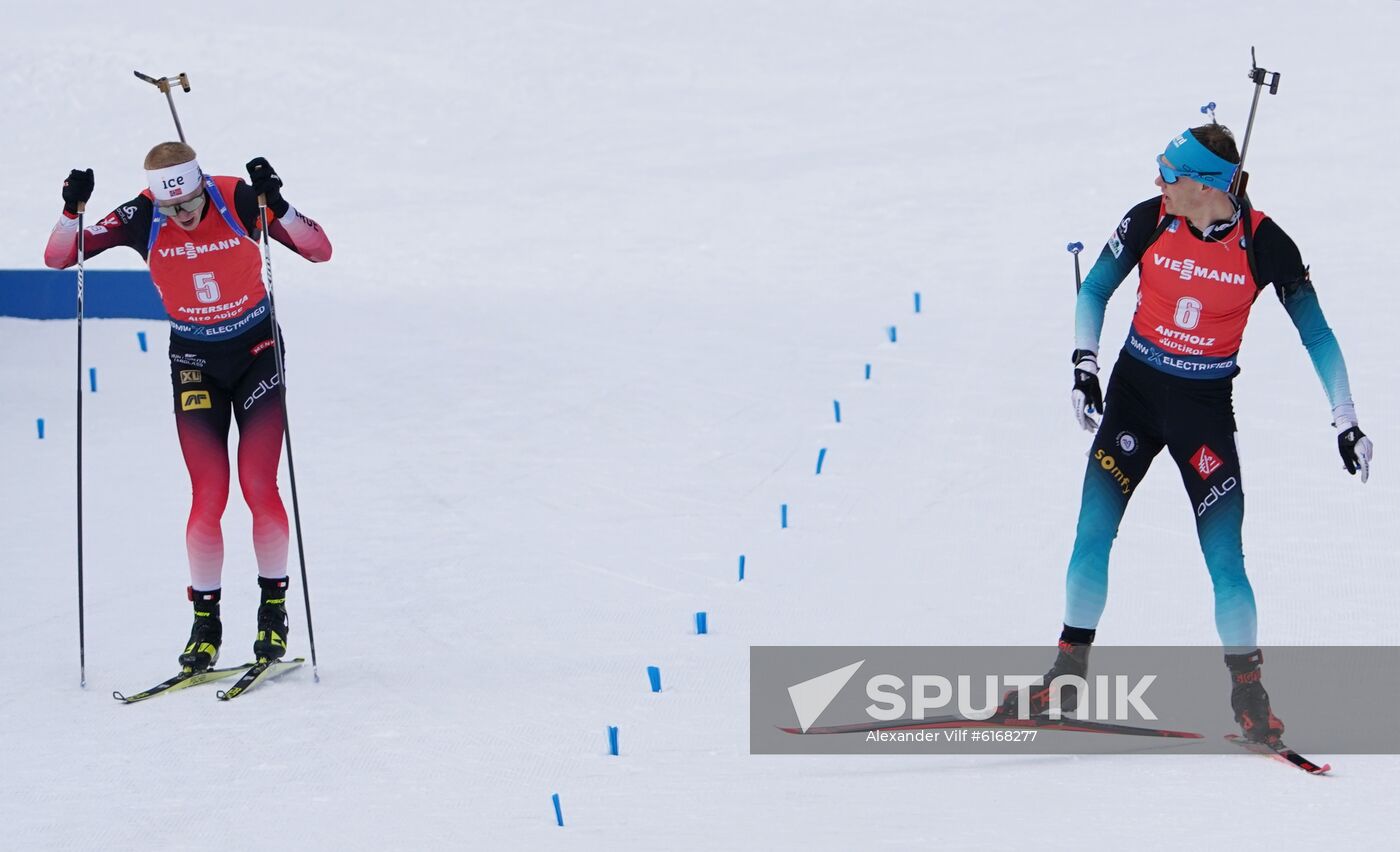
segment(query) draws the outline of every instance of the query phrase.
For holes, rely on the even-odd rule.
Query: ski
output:
[[[900,731],[924,729],[973,728],[990,727],[1065,731],[1072,732],[1170,738],[1199,739],[1204,737],[1198,733],[1065,718],[1056,720],[1046,716],[1036,716],[1025,719],[997,714],[987,719],[979,720],[954,715],[928,718],[921,720],[904,719],[887,722],[858,723],[808,728],[804,733],[800,728],[779,726],[783,732],[808,735],[819,734],[867,733],[878,731]]]
[[[112,693],[113,698],[125,704],[136,703],[174,691],[239,675],[254,665],[250,663],[227,668],[206,670],[198,672],[187,669],[155,686],[138,693],[128,696],[116,691]]]
[[[1332,768],[1329,763],[1320,766],[1292,749],[1281,742],[1271,744],[1251,741],[1238,734],[1229,734],[1224,738],[1248,751],[1285,762],[1313,775],[1322,775],[1328,773]]]
[[[263,682],[280,676],[296,668],[306,661],[299,657],[289,660],[261,660],[246,669],[235,684],[226,691],[221,690],[216,694],[219,700],[227,701],[239,696]]]

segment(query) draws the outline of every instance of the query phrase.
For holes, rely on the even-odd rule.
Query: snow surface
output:
[[[179,114],[206,167],[234,175],[255,154],[276,163],[291,199],[328,229],[337,255],[319,267],[277,251],[273,279],[288,340],[291,415],[322,681],[302,671],[226,706],[207,687],[127,708],[110,700],[171,671],[188,627],[183,535],[189,487],[176,445],[159,323],[87,321],[85,364],[99,368],[100,392],[85,397],[87,690],[78,689],[74,551],[74,324],[0,319],[0,643],[0,846],[9,849],[447,849],[957,849],[1394,848],[1397,757],[1341,756],[1326,780],[1244,756],[768,757],[748,755],[747,661],[750,644],[1046,644],[1055,641],[1087,439],[1070,418],[1071,266],[1063,245],[1081,238],[1092,256],[1126,208],[1153,193],[1151,157],[1210,100],[1239,132],[1249,111],[1248,46],[1283,77],[1280,95],[1263,99],[1249,156],[1253,195],[1300,243],[1348,361],[1362,423],[1379,447],[1370,485],[1341,473],[1324,395],[1281,307],[1265,294],[1248,332],[1236,397],[1251,501],[1245,541],[1266,643],[1396,644],[1396,449],[1394,214],[1398,3],[1085,4],[767,1],[243,4],[162,8],[4,1],[0,45],[7,185],[0,268],[37,267],[68,168],[93,166],[102,211],[139,190],[144,150],[172,134],[164,98],[130,73],[190,73]],[[1119,539],[1101,640],[1117,644],[1214,644],[1209,583],[1176,475],[1160,465],[1135,497]],[[227,661],[251,643],[255,600],[248,516],[235,492],[225,521]],[[1130,283],[1110,305],[1103,350],[1117,350],[1132,306]],[[138,268],[135,254],[110,252],[91,268]],[[606,755],[606,725],[620,726],[622,756]],[[666,690],[648,692],[645,666],[660,665]],[[708,611],[711,635],[693,635],[694,611]],[[308,651],[299,615],[292,650]]]

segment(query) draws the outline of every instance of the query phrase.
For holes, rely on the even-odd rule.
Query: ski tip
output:
[[[125,702],[126,698],[123,694],[118,691],[112,691],[112,696],[115,700]]]
[[[1272,757],[1282,762],[1290,764],[1301,770],[1313,775],[1325,775],[1333,769],[1329,763],[1319,766],[1290,747],[1280,741],[1272,743],[1253,742],[1238,734],[1226,734],[1225,739],[1255,753]]]
[[[1279,755],[1280,759],[1295,766],[1311,775],[1325,775],[1330,772],[1332,768],[1330,764],[1326,764],[1319,766],[1295,752]]]

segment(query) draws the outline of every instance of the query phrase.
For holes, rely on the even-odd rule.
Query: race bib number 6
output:
[[[1195,328],[1200,322],[1203,304],[1197,299],[1192,297],[1183,297],[1177,301],[1174,317],[1175,324],[1180,328],[1189,330]]]

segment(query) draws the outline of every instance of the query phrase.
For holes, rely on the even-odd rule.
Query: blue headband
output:
[[[1181,177],[1187,177],[1216,189],[1228,192],[1234,177],[1237,166],[1212,152],[1188,130],[1175,137],[1157,159],[1160,174],[1166,183],[1173,184]]]

